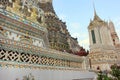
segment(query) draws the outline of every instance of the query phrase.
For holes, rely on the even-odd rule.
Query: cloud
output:
[[[65,14],[58,14],[59,18],[64,21],[66,21],[67,17]]]
[[[80,38],[81,37],[80,33],[74,33],[70,35],[75,38]]]
[[[83,29],[79,29],[82,27],[76,27],[77,30],[73,29],[72,30],[72,31],[75,30],[75,32],[72,32],[71,35],[72,37],[77,38],[78,38],[78,42],[80,46],[84,47],[85,49],[89,50],[89,37],[88,32]],[[78,24],[74,24],[74,26],[78,26]]]
[[[84,47],[84,48],[88,50],[89,48],[89,38],[88,37],[84,39],[80,41],[79,40],[79,45]]]
[[[120,20],[119,20],[116,25],[116,26],[120,26]]]
[[[72,22],[68,24],[67,25],[68,30],[73,37],[77,37],[78,38],[82,36],[82,34],[81,36],[82,32],[81,29],[82,31],[81,26],[79,22]]]
[[[73,28],[80,28],[80,23],[76,22],[72,23],[70,23],[70,26]]]
[[[78,32],[74,33],[73,32],[72,37],[77,38],[78,38],[78,42],[80,46],[84,47],[85,49],[89,50],[89,37],[87,33],[83,34],[77,33]]]

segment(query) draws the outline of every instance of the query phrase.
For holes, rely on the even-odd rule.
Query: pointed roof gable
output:
[[[88,28],[92,28],[96,26],[96,25],[105,24],[107,22],[104,21],[97,15],[95,7],[94,8],[94,16],[93,20],[91,20],[89,25]]]
[[[93,22],[94,20],[101,21],[103,20],[98,16],[96,11],[94,1],[93,3],[94,13],[94,17]]]
[[[94,12],[94,17],[93,21],[103,21],[97,14],[95,10]]]

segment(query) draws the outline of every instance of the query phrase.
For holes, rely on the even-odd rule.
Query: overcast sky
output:
[[[66,22],[67,26],[68,29],[70,33],[73,37],[78,38],[78,41],[80,45],[87,49],[89,49],[89,41],[88,30],[87,28],[89,24],[91,18],[92,19],[93,19],[94,13],[93,3],[95,4],[95,8],[98,15],[101,19],[107,21],[112,20],[114,23],[117,33],[119,36],[120,38],[120,0],[93,0],[95,1],[91,0],[53,0],[53,3],[54,9],[59,18],[62,19],[63,22]]]

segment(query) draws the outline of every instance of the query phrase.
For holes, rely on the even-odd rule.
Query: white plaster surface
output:
[[[84,80],[83,78],[93,78],[97,75],[95,73],[86,71],[74,71],[62,70],[64,71],[60,70],[46,70],[34,69],[20,68],[14,68],[10,67],[12,68],[0,68],[0,80],[24,80],[23,77],[24,76],[29,76],[30,74],[35,77],[33,78],[36,80],[79,80],[83,79]],[[31,78],[30,80],[32,80]]]

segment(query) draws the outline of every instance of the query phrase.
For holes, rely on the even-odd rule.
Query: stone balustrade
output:
[[[64,67],[77,68],[81,69],[82,67],[82,63],[84,59],[82,57],[75,55],[64,52],[57,51],[52,49],[46,48],[42,48],[28,44],[15,41],[7,39],[1,38],[0,41],[1,46],[0,53],[0,60],[7,61],[11,61],[20,63],[33,64],[42,65],[51,66]]]

